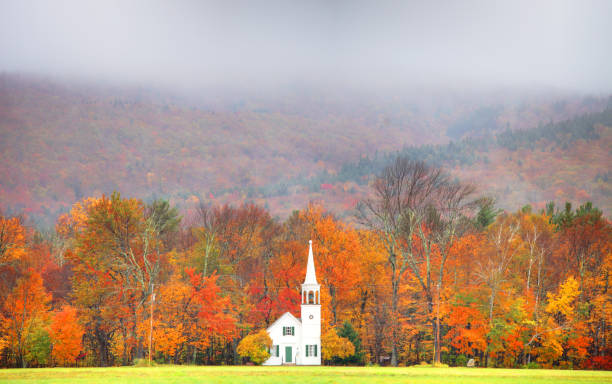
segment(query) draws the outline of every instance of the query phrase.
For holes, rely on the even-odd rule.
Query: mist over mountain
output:
[[[435,89],[383,94],[372,97],[357,93],[338,94],[301,90],[275,95],[217,98],[216,104],[207,102],[205,97],[182,96],[154,89],[62,83],[41,77],[5,74],[0,77],[0,145],[2,157],[0,201],[8,212],[24,212],[43,225],[48,225],[80,199],[117,190],[127,195],[146,198],[163,197],[187,211],[199,203],[234,203],[253,201],[266,206],[275,214],[284,217],[311,201],[322,201],[339,215],[350,216],[355,203],[367,190],[367,181],[380,167],[356,178],[342,177],[343,169],[364,159],[383,158],[405,148],[425,148],[430,145],[442,145],[434,157],[423,159],[440,165],[481,186],[481,193],[497,196],[503,207],[510,209],[521,203],[543,204],[546,199],[578,200],[592,197],[608,211],[609,181],[605,165],[610,159],[610,125],[596,127],[598,136],[584,138],[588,150],[576,152],[577,146],[550,145],[550,141],[535,141],[529,151],[520,155],[503,148],[485,153],[481,147],[471,149],[471,161],[445,162],[449,141],[481,139],[507,130],[523,131],[604,110],[609,102],[607,98],[556,92],[490,92],[463,94]],[[559,182],[564,166],[588,168],[559,184],[557,194],[545,193],[549,182]],[[525,176],[515,162],[527,163],[539,153],[534,169]],[[534,179],[543,175],[551,178],[534,184]],[[599,182],[607,186],[601,191],[594,186]],[[587,191],[574,185],[592,185]],[[574,159],[559,162],[558,157]],[[561,165],[561,170],[550,171]]]

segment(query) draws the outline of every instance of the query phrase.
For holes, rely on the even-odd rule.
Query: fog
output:
[[[97,80],[119,83],[144,84],[196,89],[214,86],[254,89],[298,84],[333,87],[337,85],[365,88],[396,87],[417,84],[471,88],[488,87],[541,87],[588,92],[612,92],[612,1],[448,1],[424,2],[296,1],[261,2],[257,1],[77,1],[0,1],[0,71]]]

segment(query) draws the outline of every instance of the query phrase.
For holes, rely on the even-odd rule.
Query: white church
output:
[[[312,241],[309,241],[309,250],[306,275],[302,288],[301,320],[287,312],[266,329],[274,343],[270,352],[271,356],[263,365],[281,365],[285,364],[296,365],[321,365],[321,318],[320,295],[320,285],[317,283],[312,250]]]

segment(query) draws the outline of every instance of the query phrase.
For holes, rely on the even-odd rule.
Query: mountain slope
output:
[[[502,208],[513,210],[525,204],[531,204],[542,209],[548,201],[564,201],[583,202],[589,199],[609,214],[612,210],[612,172],[609,167],[612,162],[612,98],[607,108],[602,112],[582,115],[565,121],[538,126],[530,130],[506,130],[499,133],[478,138],[470,138],[444,145],[409,147],[394,152],[378,154],[374,158],[365,157],[356,162],[344,164],[337,174],[322,173],[314,178],[292,181],[289,185],[306,185],[308,190],[319,194],[318,199],[335,201],[335,205],[344,206],[352,204],[367,192],[367,183],[399,154],[443,167],[459,178],[477,185],[480,193],[494,197]],[[320,186],[326,186],[322,192]]]
[[[155,196],[169,198],[173,204],[186,208],[199,201],[220,203],[253,200],[269,206],[275,214],[284,216],[312,200],[322,199],[341,212],[351,207],[364,191],[367,174],[359,180],[342,179],[343,169],[360,158],[400,150],[404,147],[448,143],[447,129],[453,127],[451,136],[473,138],[494,134],[508,126],[522,128],[537,126],[539,122],[558,121],[587,112],[602,111],[606,99],[546,96],[526,98],[459,96],[419,92],[405,96],[379,96],[340,94],[322,95],[296,92],[241,100],[210,96],[204,102],[198,99],[186,101],[150,91],[60,83],[56,81],[3,74],[0,82],[0,207],[13,213],[24,212],[50,226],[57,216],[81,198],[118,190],[127,195],[148,198]],[[516,174],[537,186],[550,180],[534,179],[529,171],[504,163],[519,156],[477,153],[476,158],[488,157],[491,167],[463,164],[456,172],[496,191],[505,191],[504,179],[493,178],[485,171],[493,166],[504,170],[501,174]],[[600,138],[588,141],[596,144],[591,154],[595,164],[608,164],[609,134],[606,130]],[[554,197],[573,198],[580,192],[576,187],[589,172],[580,171],[570,184],[560,184]],[[563,172],[586,158],[564,153]],[[548,192],[541,196],[518,193],[523,203],[551,196]],[[609,193],[603,180],[603,192],[585,190],[587,195],[599,199]],[[538,191],[529,185],[519,191]]]

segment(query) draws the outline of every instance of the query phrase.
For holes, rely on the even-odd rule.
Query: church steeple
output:
[[[302,304],[310,305],[314,304],[316,305],[320,305],[320,286],[317,281],[316,277],[313,253],[312,248],[312,239],[309,242],[309,249],[306,273],[305,279],[302,285]]]
[[[306,276],[303,284],[314,284],[314,285],[318,284],[316,279],[316,275],[315,271],[313,254],[312,247],[312,240],[309,240],[309,252],[308,256],[307,267]]]
[[[307,365],[321,365],[321,294],[320,287],[316,278],[312,244],[312,240],[310,240],[305,280],[302,286],[302,302],[301,309],[302,339],[300,351],[303,357],[302,364]]]

